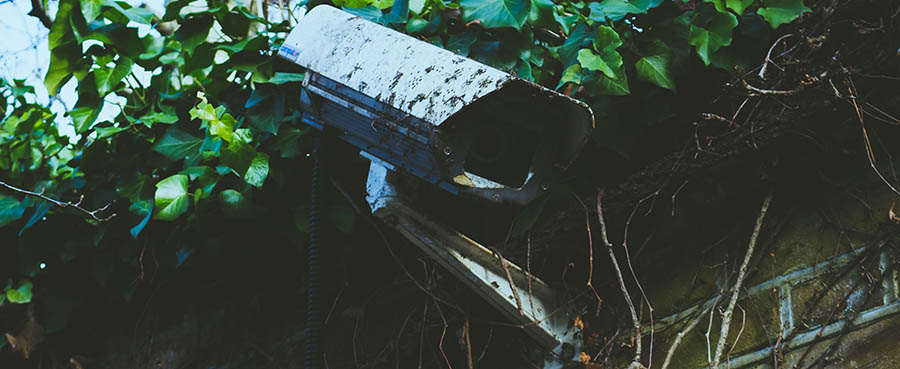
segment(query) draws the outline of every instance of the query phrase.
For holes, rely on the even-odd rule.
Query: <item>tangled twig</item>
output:
[[[601,228],[601,235],[602,241],[606,247],[613,265],[622,291],[630,311],[635,331],[635,354],[632,362],[628,368],[643,368],[640,362],[642,350],[641,333],[641,325],[632,300],[626,286],[613,249],[613,245],[609,242],[607,234],[606,226],[602,210],[602,205],[603,189],[597,193],[597,212],[598,218]]]
[[[98,214],[107,210],[112,203],[109,203],[104,206],[94,210],[89,210],[81,206],[85,196],[83,194],[76,203],[59,201],[44,195],[44,189],[42,188],[40,192],[33,192],[16,187],[2,181],[0,181],[0,186],[6,187],[8,189],[25,195],[39,198],[61,208],[72,208],[87,215],[98,222],[104,222],[109,220],[116,216],[115,213],[103,218],[99,217]]]
[[[758,75],[760,78],[765,79],[765,72],[766,74],[768,64],[771,63],[777,67],[779,67],[771,60],[771,55],[775,47],[782,41],[787,38],[792,36],[792,34],[785,34],[778,39],[773,43],[768,51]]]
[[[749,84],[749,83],[742,79],[742,85],[748,90],[757,94],[762,95],[790,95],[797,92],[801,89],[797,88],[792,90],[778,90],[764,89],[758,88]]]

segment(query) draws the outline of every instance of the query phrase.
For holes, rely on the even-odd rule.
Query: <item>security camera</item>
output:
[[[287,37],[278,55],[306,69],[299,101],[305,123],[336,136],[360,149],[372,162],[367,182],[367,199],[374,215],[386,222],[510,318],[549,351],[544,369],[560,369],[579,352],[581,333],[568,308],[549,285],[492,251],[407,203],[398,173],[407,173],[455,194],[484,199],[497,203],[524,205],[542,194],[573,161],[589,138],[594,116],[585,104],[507,73],[323,4],[306,13]]]
[[[277,54],[307,70],[300,100],[304,122],[315,127],[331,129],[339,137],[362,150],[367,156],[381,161],[390,169],[406,172],[455,194],[468,195],[500,203],[524,204],[541,195],[572,162],[588,139],[593,125],[593,116],[589,107],[578,101],[489,66],[329,6],[317,6],[305,15],[287,37]]]

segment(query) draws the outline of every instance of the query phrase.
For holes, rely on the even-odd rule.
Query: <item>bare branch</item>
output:
[[[505,272],[509,286],[511,290],[517,305],[520,316],[525,317],[525,313],[523,309],[522,303],[515,284],[506,262],[501,253],[496,249],[492,249],[494,256],[498,258],[500,266]]]
[[[752,234],[749,243],[745,257],[739,269],[737,279],[732,289],[730,301],[726,309],[723,314],[720,333],[718,342],[711,366],[714,369],[718,368],[722,354],[726,345],[727,338],[730,327],[731,318],[738,299],[742,283],[751,258],[757,242],[761,227],[773,196],[771,192],[765,197]]]
[[[801,89],[799,88],[791,90],[779,90],[761,89],[751,85],[747,81],[742,80],[743,86],[748,90],[757,94],[764,95],[790,95],[797,92]]]
[[[685,336],[696,327],[703,317],[715,307],[721,295],[717,295],[714,301],[695,318],[690,324],[677,334],[671,346],[670,346],[665,359],[660,369],[667,369],[675,352]]]
[[[592,283],[593,277],[593,265],[594,261],[593,254],[593,238],[590,223],[590,215],[587,207],[578,196],[573,196],[582,207],[585,213],[585,222],[588,240],[589,256],[589,272],[586,284],[591,290],[597,302],[595,316],[599,317],[602,304],[602,300]]]
[[[615,270],[622,291],[630,311],[635,331],[635,356],[628,368],[643,368],[640,362],[642,350],[641,335],[641,328],[640,321],[638,317],[632,300],[625,284],[622,273],[613,250],[613,246],[608,239],[605,221],[603,216],[602,205],[603,190],[600,190],[597,195],[597,210],[598,218],[601,228],[601,235],[602,241],[606,247]]]
[[[778,39],[773,43],[768,51],[758,75],[760,78],[765,79],[765,75],[767,68],[768,64],[771,63],[777,67],[771,59],[771,55],[775,47],[783,40],[787,38],[792,36],[792,34],[785,34]]]
[[[34,192],[22,189],[0,181],[0,186],[6,187],[8,189],[25,195],[39,198],[61,208],[72,208],[87,215],[94,220],[101,222],[108,221],[117,215],[114,213],[102,218],[97,215],[107,210],[112,203],[109,203],[102,207],[94,210],[89,210],[81,206],[84,196],[82,195],[77,203],[59,201],[52,198],[48,197],[43,194],[44,190],[43,189],[39,192]]]

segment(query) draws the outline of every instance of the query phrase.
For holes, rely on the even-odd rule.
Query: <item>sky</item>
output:
[[[73,107],[77,100],[76,81],[72,78],[62,87],[55,98],[50,97],[43,83],[43,79],[49,67],[48,30],[36,17],[28,15],[32,8],[30,0],[0,0],[0,34],[5,36],[0,38],[0,77],[7,80],[24,79],[35,88],[37,102],[41,104],[49,104],[51,111],[57,114],[57,121],[60,132],[73,138],[77,138],[70,118],[64,114]],[[125,103],[126,99],[111,93],[106,99],[105,104],[96,122],[111,121],[121,112],[119,105]],[[144,5],[161,17],[167,0],[123,0],[134,6]],[[136,78],[144,85],[149,85],[152,73],[135,64],[132,78]],[[150,33],[157,33],[150,26],[131,22],[128,26],[137,28],[139,37],[143,37]],[[279,22],[281,13],[276,5],[270,4],[270,21]],[[58,0],[50,0],[47,12],[53,19]],[[99,42],[88,40],[82,45],[84,50]],[[302,14],[301,8],[296,8],[293,15],[297,20]],[[237,0],[236,2],[249,6],[250,0]]]
[[[74,106],[77,99],[75,79],[71,79],[62,87],[56,98],[51,99],[43,83],[43,79],[48,69],[49,62],[48,31],[37,18],[28,15],[32,8],[30,0],[0,0],[0,34],[4,35],[0,40],[0,77],[7,80],[24,79],[35,88],[37,102],[41,104],[50,104],[50,108],[57,116],[60,132],[71,137],[76,136],[70,119],[64,113]],[[97,122],[110,121],[121,112],[117,104],[123,104],[125,99],[114,95],[109,95]],[[164,9],[163,0],[149,0],[144,2],[158,14]],[[141,69],[135,71],[143,83],[149,84],[150,74]],[[54,16],[58,2],[51,0],[49,5],[48,14]],[[142,36],[150,31],[150,26],[140,25],[138,33]],[[85,43],[84,48],[90,47],[91,43]],[[128,1],[137,5],[136,1]]]

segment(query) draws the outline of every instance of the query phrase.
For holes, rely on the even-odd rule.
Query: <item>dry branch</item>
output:
[[[669,348],[667,355],[660,369],[667,369],[675,352],[685,336],[693,330],[705,315],[715,307],[721,295],[717,295],[716,299],[693,320],[690,324],[677,334],[672,344]]]
[[[752,234],[749,243],[745,257],[739,269],[737,279],[732,289],[730,301],[723,315],[719,338],[711,366],[713,369],[717,369],[719,365],[723,351],[725,347],[728,334],[730,327],[731,318],[735,306],[738,299],[740,290],[744,277],[757,242],[761,227],[773,196],[771,192],[765,197]]]
[[[640,363],[642,350],[641,335],[641,328],[640,321],[638,317],[632,300],[625,284],[622,273],[613,250],[613,246],[608,239],[605,221],[603,216],[602,205],[603,190],[600,190],[597,195],[597,199],[596,203],[598,218],[601,228],[601,235],[602,241],[606,247],[615,270],[622,291],[630,311],[635,331],[635,353],[633,361],[628,367],[629,369],[638,368],[644,368]]]
[[[39,192],[34,192],[22,189],[8,184],[4,182],[0,181],[0,186],[6,187],[8,189],[25,195],[39,198],[61,208],[72,208],[87,215],[98,222],[108,221],[117,215],[114,213],[104,218],[100,218],[97,214],[101,213],[108,209],[112,203],[109,203],[102,207],[94,210],[90,210],[86,209],[81,206],[84,196],[82,195],[77,203],[59,201],[44,195],[44,188]]]

